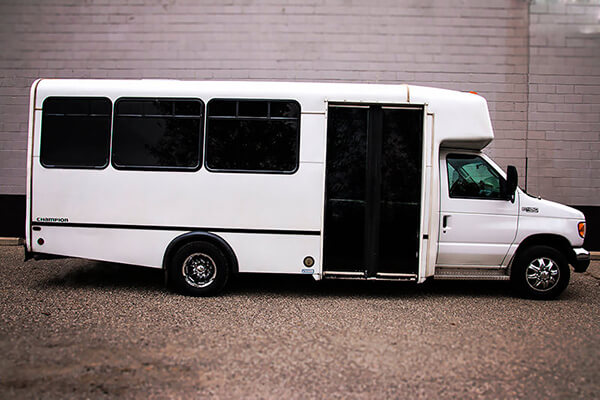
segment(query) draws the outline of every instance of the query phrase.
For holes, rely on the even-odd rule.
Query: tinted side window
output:
[[[299,150],[299,137],[300,105],[294,101],[228,100],[211,100],[208,104],[207,116],[206,147],[206,164],[208,168],[214,170],[248,172],[258,171],[263,172],[293,172],[298,168]]]
[[[108,163],[112,107],[112,103],[108,98],[96,97],[49,97],[44,100],[42,115],[40,159],[43,166],[58,168],[104,168]]]
[[[449,192],[450,197],[457,198],[501,199],[505,182],[503,178],[488,164],[480,156],[451,154],[447,156],[447,161]]]
[[[113,131],[112,163],[116,168],[127,169],[187,169],[194,170],[200,167],[200,158],[202,142],[202,126],[203,104],[200,100],[192,99],[118,99],[115,105],[115,115]]]

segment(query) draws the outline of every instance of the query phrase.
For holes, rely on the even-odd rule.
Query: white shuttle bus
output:
[[[510,280],[520,294],[541,300],[556,297],[567,287],[571,265],[578,273],[586,270],[591,256],[582,246],[585,234],[585,216],[578,210],[528,195],[517,187],[517,171],[511,166],[504,172],[481,151],[494,139],[486,100],[476,94],[407,85],[388,85],[264,82],[198,82],[155,80],[40,80],[31,89],[27,178],[26,257],[69,256],[165,269],[170,284],[183,294],[212,295],[222,290],[231,274],[248,272],[310,274],[317,280],[333,278],[424,282],[427,278],[452,279]]]

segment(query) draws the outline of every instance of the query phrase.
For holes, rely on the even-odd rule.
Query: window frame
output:
[[[298,172],[300,165],[301,131],[301,126],[302,108],[300,102],[295,99],[257,98],[223,98],[219,97],[209,99],[206,104],[206,109],[204,143],[204,166],[206,170],[215,173],[229,173],[252,174],[281,175],[292,175]],[[289,171],[263,170],[230,169],[212,168],[208,166],[207,157],[207,148],[206,141],[208,140],[209,124],[210,119],[225,120],[244,120],[253,121],[288,120],[297,120],[296,143],[296,148],[294,153],[296,157],[296,164],[294,169]],[[290,102],[295,103],[298,107],[299,113],[297,119],[286,117],[270,117],[270,102]],[[268,113],[266,117],[239,116],[239,101],[248,102],[268,102]],[[236,102],[236,116],[220,116],[210,117],[208,111],[211,101],[227,101]]]
[[[459,199],[482,200],[491,200],[495,201],[499,200],[506,201],[506,179],[480,154],[458,153],[450,153],[445,155],[447,192],[448,199]],[[500,193],[499,197],[484,197],[460,196],[452,195],[450,191],[451,187],[449,169],[450,165],[448,161],[449,158],[460,158],[464,159],[471,158],[479,158],[499,180],[500,189]]]
[[[206,105],[202,99],[197,97],[141,97],[120,97],[115,100],[113,104],[113,116],[111,128],[110,157],[110,163],[113,168],[117,170],[128,171],[163,171],[186,172],[198,172],[203,166],[205,126],[206,124]],[[116,110],[118,102],[123,101],[176,101],[180,100],[187,101],[198,101],[201,105],[201,114],[198,118],[200,122],[199,127],[198,150],[198,162],[196,166],[192,167],[155,166],[123,166],[116,164],[113,157],[114,147],[115,125],[117,115]],[[178,118],[174,115],[168,116],[162,116],[156,115],[155,118]],[[144,118],[146,115],[142,115],[134,118]],[[132,114],[125,114],[129,117],[132,117]],[[190,119],[193,117],[187,117]]]
[[[82,170],[101,170],[106,169],[111,162],[112,148],[112,138],[114,111],[114,103],[109,97],[103,96],[47,96],[42,103],[42,114],[40,127],[39,156],[39,162],[42,167],[48,169],[59,169]],[[50,99],[77,99],[81,100],[100,99],[107,100],[110,104],[109,125],[107,147],[107,155],[105,163],[101,166],[66,165],[53,165],[44,163],[42,153],[43,145],[44,113],[46,101]]]

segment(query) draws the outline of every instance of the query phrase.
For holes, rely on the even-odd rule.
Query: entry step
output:
[[[506,268],[496,268],[492,269],[486,268],[451,268],[439,267],[435,269],[434,279],[443,280],[509,280],[510,278]]]

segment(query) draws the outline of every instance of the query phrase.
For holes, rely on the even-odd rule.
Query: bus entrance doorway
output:
[[[419,251],[423,131],[423,107],[371,104],[330,104],[328,110],[323,271],[325,275],[342,277],[407,279],[416,278],[419,262]]]

